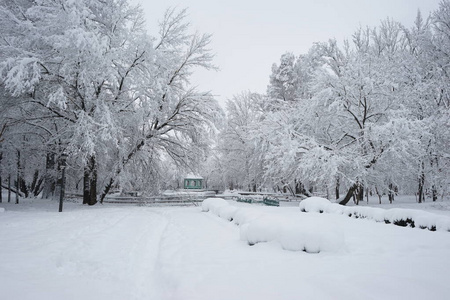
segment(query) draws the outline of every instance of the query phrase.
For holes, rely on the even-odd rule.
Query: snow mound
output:
[[[229,204],[227,201],[221,198],[206,198],[202,203],[202,210],[203,212],[207,212],[210,211],[215,213],[218,209],[219,208],[223,206],[228,206]]]
[[[5,212],[5,209],[0,207],[0,213],[1,213]]]
[[[323,213],[331,203],[328,199],[323,198],[319,197],[310,197],[301,201],[299,205],[301,211],[304,212],[316,212]]]
[[[241,226],[241,240],[247,241],[249,245],[254,245],[258,243],[265,242],[277,241],[284,250],[297,251],[303,251],[309,253],[317,253],[325,251],[330,252],[335,252],[344,248],[344,233],[336,228],[333,224],[322,219],[314,218],[295,218],[284,215],[284,216],[267,215],[261,217]]]

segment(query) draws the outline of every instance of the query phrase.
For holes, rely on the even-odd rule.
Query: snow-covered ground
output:
[[[24,200],[18,205],[11,203],[0,204],[6,210],[0,213],[0,299],[162,299],[218,299],[448,299],[450,294],[448,280],[450,273],[450,232],[432,232],[425,230],[406,228],[333,214],[302,213],[298,207],[269,207],[250,205],[228,201],[228,208],[213,212],[202,212],[202,207],[149,207],[109,205],[89,207],[67,202],[62,213],[57,213],[57,201],[38,200]],[[294,230],[286,231],[285,240],[295,241],[299,230],[307,240],[313,235],[329,238],[331,232],[337,236],[338,246],[313,254],[302,251],[283,250],[283,242],[277,239],[248,246],[247,235],[252,232],[257,234],[268,224],[285,231],[286,225],[276,227],[279,220],[288,220],[287,224],[294,224]],[[443,209],[431,208],[450,218],[447,202],[439,202]],[[237,220],[227,221],[232,214]],[[245,224],[236,225],[238,219]]]

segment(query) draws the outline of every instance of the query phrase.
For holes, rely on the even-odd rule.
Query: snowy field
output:
[[[149,207],[109,205],[88,207],[75,203],[65,203],[65,212],[57,213],[57,201],[35,200],[23,200],[21,204],[5,203],[0,204],[6,210],[0,213],[0,299],[97,299],[162,299],[228,300],[299,299],[449,299],[450,291],[450,232],[405,228],[367,220],[355,219],[336,214],[302,213],[298,207],[272,207],[254,206],[228,201],[226,209],[212,205],[203,213],[201,207]],[[424,207],[431,213],[438,212],[441,216],[450,218],[448,202],[431,203],[421,206],[399,202],[410,208]],[[301,251],[299,236],[305,239],[308,247],[316,245],[317,254]],[[228,221],[230,215],[235,217],[232,222]],[[248,246],[249,240],[253,241],[253,246]]]

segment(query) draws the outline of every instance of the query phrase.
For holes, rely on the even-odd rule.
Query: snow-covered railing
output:
[[[278,206],[280,205],[280,201],[278,199],[274,199],[265,197],[260,197],[254,198],[256,197],[252,197],[246,196],[248,197],[238,197],[236,201],[239,202],[251,204],[255,204],[255,203],[259,204],[261,203],[270,206]]]
[[[369,207],[346,207],[336,203],[332,203],[327,199],[316,197],[312,197],[304,200],[299,204],[300,210],[303,212],[329,213],[345,215],[349,217],[373,220],[377,222],[383,222],[387,224],[393,224],[398,226],[425,229],[432,231],[450,231],[450,218],[443,216],[419,210],[395,208],[389,209],[385,209]]]
[[[264,198],[263,201],[264,204],[270,206],[280,206],[280,201],[276,199],[266,198]]]
[[[238,202],[252,204],[250,203],[254,203],[254,200],[250,198],[247,198],[239,197],[235,200]]]
[[[201,202],[206,198],[204,197],[191,197],[183,195],[178,196],[162,196],[142,197],[120,196],[106,197],[103,203],[122,204],[129,204],[150,205],[196,205]]]

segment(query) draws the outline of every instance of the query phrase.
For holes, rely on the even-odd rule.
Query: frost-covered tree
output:
[[[270,83],[267,89],[267,96],[271,99],[282,101],[294,101],[297,97],[298,77],[295,70],[295,65],[296,57],[291,53],[286,53],[281,56],[280,61],[280,65],[274,64],[272,66],[272,73],[270,76]]]
[[[262,112],[248,133],[245,126],[228,127],[224,133],[235,137],[228,140],[223,137],[229,153],[218,160],[228,167],[235,159],[237,168],[232,168],[232,177],[246,183],[246,162],[260,161],[262,182],[267,186],[276,186],[307,193],[308,188],[321,193],[334,192],[342,205],[351,199],[362,200],[363,193],[375,193],[381,198],[386,193],[392,203],[396,192],[417,194],[419,203],[424,200],[425,194],[429,194],[433,200],[448,193],[449,163],[448,147],[450,142],[448,76],[450,40],[450,1],[442,1],[438,10],[425,20],[418,11],[413,28],[406,28],[392,19],[383,20],[378,28],[358,28],[349,41],[345,41],[341,47],[335,40],[315,44],[307,54],[296,57],[290,53],[283,54],[278,65],[274,63],[266,97],[261,106]],[[236,114],[229,114],[229,122],[233,121]]]
[[[144,77],[148,81],[143,87],[143,92],[135,104],[137,116],[137,123],[129,123],[133,128],[131,132],[140,133],[129,138],[125,150],[115,165],[103,192],[101,198],[105,196],[117,177],[138,152],[148,153],[147,157],[152,157],[152,163],[170,162],[174,163],[176,167],[188,169],[206,156],[204,152],[208,149],[210,134],[214,133],[215,122],[220,122],[222,111],[209,92],[199,92],[189,86],[189,78],[195,68],[200,67],[208,69],[216,69],[212,64],[212,55],[208,47],[212,36],[206,34],[202,35],[188,33],[189,25],[186,21],[186,10],[178,11],[171,9],[166,12],[160,27],[160,38],[155,41],[154,52],[155,59],[153,65],[155,72]]]
[[[244,92],[236,95],[226,103],[227,121],[220,135],[217,147],[220,155],[221,174],[216,174],[221,176],[228,189],[242,189],[251,191],[255,191],[262,186],[262,168],[260,156],[260,144],[254,140],[253,135],[255,128],[259,126],[262,115],[263,97],[259,94],[248,92]]]
[[[28,102],[45,109],[58,119],[57,126],[63,128],[58,137],[63,151],[81,160],[84,170],[85,183],[84,192],[84,202],[94,205],[96,201],[97,169],[98,162],[97,153],[102,146],[114,139],[117,145],[120,137],[115,130],[119,127],[114,114],[123,109],[132,102],[129,93],[131,70],[144,59],[147,45],[137,43],[139,37],[143,38],[142,23],[142,13],[135,8],[129,7],[126,1],[110,1],[106,3],[93,1],[42,1],[38,2],[30,1],[15,2],[2,6],[2,28],[7,28],[4,37],[5,44],[2,48],[5,58],[1,64],[1,71],[5,88],[15,97],[29,97]],[[65,163],[59,159],[58,164]]]
[[[201,157],[211,127],[220,116],[220,110],[210,93],[201,93],[189,87],[189,77],[195,67],[212,68],[212,56],[208,48],[210,35],[190,34],[185,11],[168,10],[160,25],[160,38],[152,38],[145,33],[143,14],[139,7],[130,6],[126,0],[104,1],[95,0],[73,1],[44,1],[18,1],[0,4],[1,27],[6,29],[2,32],[0,70],[2,87],[12,96],[36,107],[35,118],[45,115],[51,120],[46,127],[54,125],[57,129],[51,128],[51,144],[56,141],[57,149],[52,153],[67,154],[72,176],[83,177],[84,203],[95,204],[98,195],[97,188],[99,184],[105,186],[100,199],[104,197],[120,176],[120,182],[125,184],[131,180],[131,170],[153,174],[151,178],[156,186],[163,164],[174,164],[179,167],[185,167]],[[57,155],[56,165],[65,164],[61,155]],[[79,181],[74,179],[73,186],[79,186]]]
[[[276,111],[268,111],[261,126],[260,135],[267,145],[265,159],[265,177],[284,182],[292,182],[294,178],[315,186],[324,191],[336,187],[337,195],[340,189],[346,188],[346,197],[340,202],[347,203],[355,193],[362,195],[363,189],[372,189],[392,195],[401,186],[405,187],[412,181],[423,161],[435,156],[428,149],[435,122],[417,116],[417,106],[430,105],[436,94],[436,89],[430,87],[435,81],[428,81],[430,66],[421,65],[427,60],[416,57],[426,52],[422,49],[427,43],[427,30],[419,26],[416,31],[408,31],[391,19],[387,19],[377,28],[358,29],[353,36],[352,43],[346,42],[341,49],[334,40],[315,45],[309,55],[314,58],[314,71],[309,77],[307,97],[293,103],[280,105]],[[429,112],[433,115],[439,111],[433,106]]]

